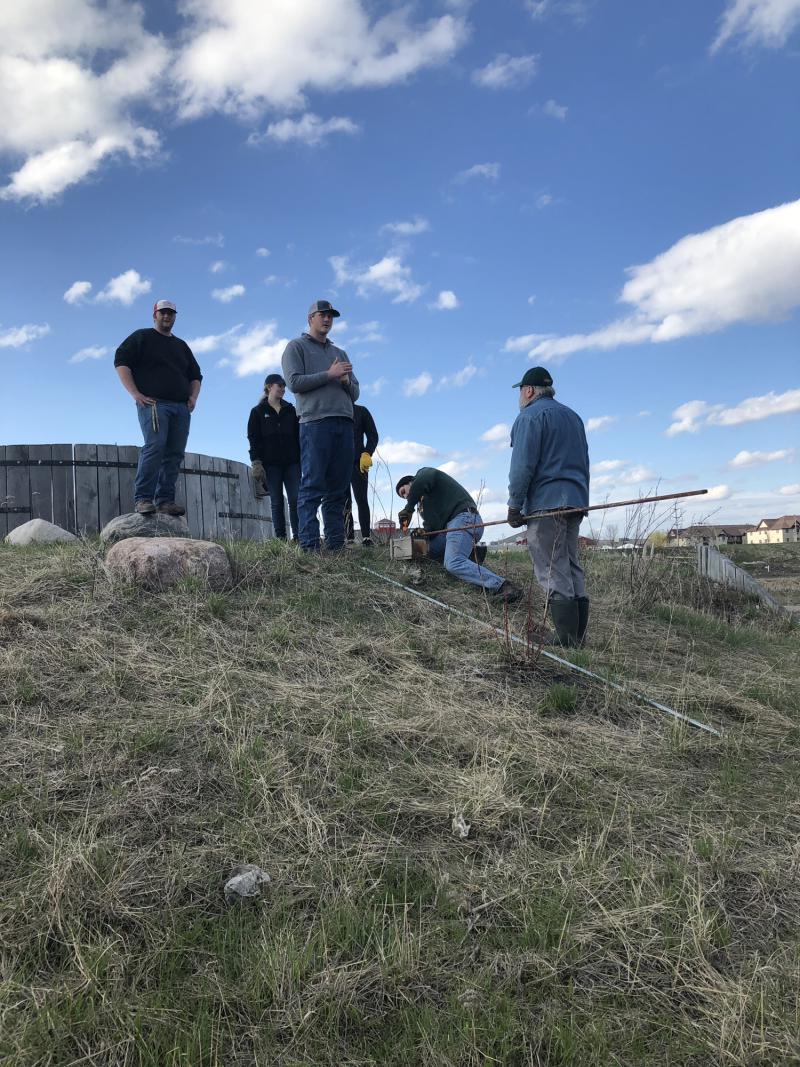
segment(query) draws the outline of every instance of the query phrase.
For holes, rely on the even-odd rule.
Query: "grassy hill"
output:
[[[699,583],[680,561],[590,558],[593,607],[590,648],[570,658],[724,731],[720,739],[683,725],[519,646],[363,573],[362,562],[521,636],[538,632],[542,604],[535,590],[505,618],[502,607],[432,567],[394,566],[380,550],[339,559],[306,559],[282,544],[232,545],[237,585],[227,594],[210,594],[195,582],[158,596],[107,585],[96,545],[22,550],[0,545],[0,820],[0,1062],[13,1066],[171,1067],[267,1065],[681,1065],[798,1063],[800,752],[800,638],[784,621]],[[226,906],[221,886],[239,863],[257,863],[273,878],[258,900]],[[496,569],[527,578],[528,561],[517,553],[493,557]],[[451,829],[458,813],[472,826],[465,840]]]

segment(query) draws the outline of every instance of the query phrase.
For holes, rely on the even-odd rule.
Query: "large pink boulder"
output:
[[[170,537],[130,537],[118,542],[109,549],[105,558],[106,572],[111,580],[131,582],[150,590],[163,590],[188,577],[201,579],[213,590],[221,590],[229,585],[232,577],[230,564],[225,550],[218,544],[201,540]]]

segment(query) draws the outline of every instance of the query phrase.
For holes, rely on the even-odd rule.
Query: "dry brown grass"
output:
[[[279,544],[233,546],[238,584],[230,595],[209,594],[195,583],[165,595],[109,589],[92,545],[0,551],[0,654],[4,735],[0,758],[0,814],[4,836],[0,874],[0,1059],[10,1065],[75,1065],[426,1064],[771,1064],[799,1062],[798,636],[736,605],[734,626],[720,621],[689,580],[671,596],[635,610],[618,573],[596,571],[592,647],[574,658],[724,729],[721,741],[685,728],[541,659],[510,652],[503,641],[364,575],[354,558],[310,560]],[[274,879],[262,898],[245,907],[226,907],[221,886],[234,865],[259,863]],[[418,588],[503,625],[499,607],[427,566]],[[535,593],[508,621],[519,634],[542,607]],[[456,812],[473,825],[465,842],[450,830]],[[498,564],[524,576],[528,564],[519,557]],[[377,551],[374,566],[398,574]]]

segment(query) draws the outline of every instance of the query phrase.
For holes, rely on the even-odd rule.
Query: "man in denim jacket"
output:
[[[589,456],[583,421],[574,411],[554,399],[553,379],[546,369],[538,367],[528,370],[514,388],[519,388],[519,413],[511,432],[512,454],[509,475],[508,524],[520,528],[531,514],[570,508],[585,509],[589,504]],[[584,642],[589,612],[584,572],[578,560],[578,532],[583,515],[580,511],[566,515],[545,515],[527,522],[528,546],[536,579],[545,592],[556,632],[552,642],[567,647],[580,647]]]

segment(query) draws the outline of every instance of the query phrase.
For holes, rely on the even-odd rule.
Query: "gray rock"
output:
[[[129,537],[110,546],[105,558],[105,570],[111,580],[131,582],[150,590],[162,590],[170,587],[187,577],[200,578],[214,591],[228,587],[232,579],[231,567],[226,552],[219,544],[193,539],[169,537]]]
[[[185,518],[160,514],[150,515],[141,515],[134,512],[118,516],[105,525],[100,534],[101,541],[109,545],[127,538],[136,537],[191,537]]]
[[[12,530],[5,538],[6,543],[19,546],[38,544],[77,541],[75,535],[57,525],[37,517]]]

